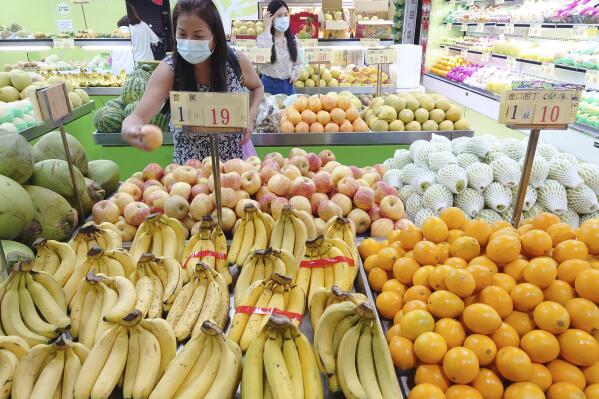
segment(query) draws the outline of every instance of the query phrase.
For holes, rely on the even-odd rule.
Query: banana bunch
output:
[[[156,256],[176,259],[180,261],[185,245],[185,229],[178,220],[158,213],[153,213],[146,217],[146,219],[139,227],[135,235],[131,245],[130,252],[136,261],[145,253],[151,253]]]
[[[83,363],[89,354],[89,350],[81,343],[72,342],[64,332],[58,339],[50,344],[43,344],[33,347],[21,360],[16,368],[13,380],[11,398],[19,399],[73,398],[73,391],[75,382],[80,372]]]
[[[58,281],[61,286],[64,286],[76,267],[76,255],[74,250],[69,244],[53,240],[48,240],[39,238],[32,244],[37,252],[36,257],[33,262],[33,271],[44,271],[52,275]]]
[[[10,396],[16,369],[19,362],[31,349],[25,340],[17,336],[0,336],[0,399],[6,399]]]
[[[261,249],[253,251],[242,267],[236,282],[234,290],[234,303],[236,307],[248,288],[253,282],[266,279],[275,273],[293,278],[297,270],[296,262],[292,255],[287,251],[283,249],[274,250],[270,249]]]
[[[301,287],[308,295],[308,301],[320,287],[330,288],[336,284],[342,291],[347,291],[352,288],[354,279],[356,274],[357,264],[351,265],[345,258],[353,260],[352,254],[347,244],[340,239],[336,238],[330,239],[321,236],[314,240],[306,242],[306,251],[295,278],[295,283]]]
[[[333,239],[335,238],[340,239],[346,243],[350,250],[355,265],[359,265],[360,258],[356,244],[356,233],[354,224],[348,218],[342,217],[336,217],[330,219],[327,223],[324,236],[329,239]],[[357,274],[358,268],[357,266],[354,270],[355,274]]]
[[[82,281],[90,271],[110,277],[115,276],[129,277],[136,270],[134,258],[124,249],[118,249],[104,250],[99,247],[95,246],[89,249],[84,259],[76,265],[75,269],[63,288],[67,303],[70,303]]]
[[[385,399],[402,398],[400,388],[386,340],[381,329],[376,320],[375,312],[367,303],[361,302],[357,304],[351,301],[346,301],[330,305],[322,315],[314,334],[314,349],[318,366],[329,378],[329,390],[334,391],[341,390],[347,398],[380,398]]]
[[[322,383],[314,353],[306,336],[301,333],[298,327],[282,316],[272,315],[265,326],[261,329],[257,337],[253,340],[246,353],[241,384],[241,399],[273,398],[278,399],[322,399],[324,396]]]
[[[209,320],[202,322],[199,334],[191,338],[177,354],[175,360],[170,363],[149,397],[151,399],[168,399],[172,398],[185,399],[228,399],[233,397],[241,377],[242,361],[242,354],[239,346],[228,338],[221,329]]]
[[[194,272],[196,263],[201,262],[206,264],[214,268],[224,277],[229,285],[232,281],[232,277],[227,265],[227,241],[224,233],[218,224],[214,222],[213,218],[208,214],[200,223],[200,227],[199,232],[190,238],[183,252],[181,262],[185,267],[190,277]]]
[[[229,297],[228,286],[223,276],[210,265],[200,262],[195,265],[193,277],[178,292],[168,312],[166,320],[173,329],[177,340],[181,341],[189,337],[195,337],[201,334],[202,326],[205,320],[210,320],[220,328],[224,329],[229,311]]]
[[[308,306],[312,329],[315,330],[321,317],[327,307],[328,308],[332,304],[346,301],[350,301],[356,304],[363,302],[368,303],[368,299],[364,294],[346,291],[342,291],[338,286],[335,285],[330,288],[322,287],[318,288],[308,302]]]
[[[129,276],[129,280],[134,284],[136,293],[135,309],[139,310],[144,318],[158,318],[162,317],[163,311],[169,309],[174,302],[178,293],[182,288],[186,280],[186,275],[179,264],[175,259],[166,257],[157,257],[150,253],[144,253],[139,259],[137,267],[133,273]]]
[[[252,204],[247,204],[244,208],[244,213],[239,226],[233,235],[233,239],[228,254],[227,260],[230,265],[234,264],[239,266],[244,264],[246,260],[255,249],[264,249],[268,248],[269,239],[271,235],[272,227],[271,220],[262,211],[258,209]]]
[[[279,217],[274,224],[270,240],[271,247],[275,249],[284,249],[291,253],[297,259],[302,259],[305,251],[305,244],[308,238],[308,233],[306,225],[302,219],[294,213],[291,206],[285,204]],[[312,236],[316,237],[314,221],[312,223],[314,230],[310,232]]]
[[[5,335],[15,335],[21,337],[31,346],[42,343],[47,343],[58,336],[60,332],[69,328],[71,323],[67,313],[66,301],[60,284],[48,273],[42,271],[38,272],[31,271],[32,262],[26,261],[14,264],[14,270],[0,288],[0,300],[1,332]]]
[[[136,293],[134,285],[126,278],[121,276],[108,277],[104,275],[89,272],[80,284],[74,297],[69,306],[71,322],[71,335],[76,338],[87,347],[91,348],[100,337],[111,327],[113,323],[118,321],[128,314],[133,311],[136,300]]]
[[[122,243],[121,234],[118,228],[114,225],[112,223],[104,222],[98,225],[92,222],[90,222],[83,225],[78,231],[76,235],[69,243],[73,249],[76,255],[75,263],[75,267],[80,263],[84,261],[87,256],[88,251],[93,247],[98,247],[104,250],[111,250],[119,248],[122,248]]]
[[[104,333],[91,349],[87,358],[83,365],[74,385],[74,399],[107,399],[122,379],[123,398],[148,398],[152,390],[161,377],[168,364],[176,356],[176,342],[172,329],[164,319],[143,319],[139,310],[135,310],[118,323],[114,323],[111,328]]]
[[[276,311],[297,314],[299,319],[292,320],[294,324],[299,325],[305,306],[305,293],[300,287],[292,283],[292,278],[274,273],[268,278],[252,283],[241,298],[232,321],[229,336],[233,341],[240,344],[241,349],[245,352],[269,319],[269,315]]]

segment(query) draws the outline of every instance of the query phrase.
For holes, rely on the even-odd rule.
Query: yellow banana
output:
[[[236,282],[234,289],[234,304],[236,307],[239,303],[241,297],[245,292],[249,286],[252,282],[252,277],[256,268],[256,264],[261,257],[257,253],[257,251],[254,251],[251,256],[247,259],[245,263],[242,267]]]
[[[304,391],[301,365],[297,348],[288,330],[283,340],[283,345],[282,352],[286,367],[288,371],[292,388],[296,399],[304,399]]]
[[[176,233],[169,225],[165,224],[159,224],[159,233],[162,237],[163,251],[161,256],[175,259],[179,259],[181,255],[181,252],[179,252],[179,244]]]
[[[17,366],[14,375],[11,393],[11,398],[16,399],[29,399],[34,388],[35,382],[40,375],[48,358],[52,355],[53,349],[51,345],[37,345],[30,350],[20,361]]]
[[[135,308],[141,311],[143,318],[147,315],[151,305],[153,289],[153,284],[151,279],[148,276],[144,275],[137,280],[135,287],[136,293],[136,299]]]
[[[127,359],[128,349],[128,336],[126,328],[120,327],[118,334],[102,368],[95,382],[91,391],[91,398],[97,399],[108,398],[116,386],[125,368]],[[86,366],[91,357],[91,353],[84,365],[79,375],[82,375],[86,370]],[[77,393],[78,380],[75,388]],[[109,330],[106,334],[112,331]]]
[[[281,218],[285,219],[284,220],[283,237],[281,248],[285,250],[292,254],[294,253],[295,239],[295,232],[294,228],[293,223],[288,215],[283,215],[282,213]]]
[[[270,333],[269,336],[264,345],[264,366],[268,380],[268,383],[272,391],[274,398],[294,398],[294,392],[289,373],[287,369],[281,348],[282,344],[280,336],[275,333]]]
[[[379,399],[383,399],[383,396],[378,385],[372,347],[372,337],[371,328],[368,324],[363,330],[359,338],[356,359],[359,380],[368,398]]]
[[[133,386],[133,398],[147,398],[157,382],[159,375],[161,362],[160,358],[161,354],[158,339],[150,332],[142,328],[138,328],[139,342],[139,365]]]
[[[70,347],[65,350],[65,362],[63,375],[62,382],[62,399],[72,399],[75,385],[77,377],[78,376],[82,366],[82,363],[78,356],[74,352],[73,348]]]
[[[131,282],[127,278],[120,276],[116,276],[106,279],[105,283],[109,285],[117,291],[118,295],[118,299],[108,312],[103,313],[103,320],[109,322],[118,322],[125,316],[130,313],[134,309],[136,301],[136,293],[135,288]]]
[[[89,348],[92,348],[96,340],[96,333],[101,316],[102,304],[102,297],[101,288],[96,285],[87,294],[83,307],[82,316],[79,329],[78,340]]]
[[[319,363],[319,368],[324,372],[330,375],[336,372],[336,365],[333,348],[333,335],[338,323],[347,316],[355,313],[356,305],[351,302],[342,302],[330,306],[325,310],[320,319],[314,333],[314,347]]]
[[[401,392],[398,379],[396,375],[391,356],[386,340],[381,329],[377,322],[372,322],[372,348],[378,383],[379,386],[384,399],[388,399],[401,397]]]
[[[19,360],[23,358],[26,355],[30,348],[26,341],[22,338],[18,336],[13,335],[9,336],[0,336],[0,349],[5,349],[15,354]]]
[[[299,218],[303,223],[306,228],[307,240],[313,240],[317,238],[317,232],[316,227],[313,216],[307,212],[302,210],[298,210],[294,209],[293,211],[293,215]]]
[[[65,359],[65,350],[56,350],[54,353],[54,357],[45,365],[36,382],[30,397],[32,399],[44,399],[48,397],[48,393],[50,392],[54,393],[60,385],[62,379]]]
[[[198,356],[192,360],[191,368],[183,380],[179,385],[175,394],[175,398],[180,393],[186,391],[196,380],[204,379],[209,384],[211,384],[215,377],[218,369],[218,361],[212,361],[213,354],[214,350],[220,352],[220,348],[218,344],[214,339],[206,338]],[[209,389],[207,384],[205,388],[199,387],[198,394],[205,393]],[[204,333],[202,336],[207,337]]]
[[[307,240],[307,232],[306,227],[302,221],[297,217],[290,213],[289,219],[292,223],[293,227],[295,240],[293,252],[295,259],[302,259],[304,255],[305,249],[305,244]]]
[[[215,338],[221,350],[220,355],[220,362],[216,376],[210,388],[203,399],[219,399],[232,397],[238,385],[241,371],[241,360],[237,352],[239,352],[238,348],[235,350],[230,347],[236,347],[235,343],[228,342],[227,336],[209,321],[204,324],[204,331],[207,325],[212,325],[210,334],[216,332]],[[201,396],[191,396],[191,398],[196,398]],[[182,398],[188,398],[185,394]]]
[[[112,323],[104,321],[103,316],[113,309],[118,300],[118,296],[117,292],[112,289],[105,284],[100,282],[99,290],[102,296],[102,304],[98,321],[97,328],[95,334],[94,343],[98,340],[104,332],[108,330],[112,325]]]
[[[201,330],[201,326],[204,321],[209,320],[216,322],[214,319],[214,315],[218,308],[222,298],[221,293],[221,288],[215,279],[210,275],[208,275],[208,285],[205,297],[198,316],[191,332],[191,336],[197,336]]]
[[[363,323],[358,323],[346,332],[341,341],[337,358],[337,377],[342,390],[346,397],[365,399],[369,399],[360,381],[356,368],[356,354],[361,330],[363,327]]]
[[[167,314],[166,321],[174,328],[179,321],[186,309],[192,296],[193,295],[199,281],[195,278],[190,281],[184,285],[177,295],[172,305]]]
[[[62,310],[65,314],[67,312],[67,308],[66,299],[63,291],[61,286],[55,278],[50,274],[46,272],[33,272],[31,274],[34,281],[40,284],[45,288]]]
[[[165,320],[161,319],[143,319],[139,321],[141,327],[149,331],[157,338],[160,348],[161,356],[159,372],[161,375],[169,363],[175,358],[177,349],[175,336],[173,330]]]
[[[250,345],[246,353],[242,376],[241,387],[241,399],[250,399],[259,398],[262,396],[264,383],[263,376],[263,359],[264,345],[267,338],[267,334],[266,329],[262,329],[256,338]]]
[[[208,291],[216,289],[216,282],[212,285],[207,281],[205,277],[202,275],[198,277],[198,282],[191,298],[180,318],[174,327],[174,332],[177,339],[179,341],[183,340],[190,336],[199,316],[206,299]],[[216,295],[215,291],[212,295]]]
[[[235,264],[240,265],[244,264],[237,260],[238,256],[239,257],[244,239],[246,226],[247,226],[247,221],[245,218],[241,220],[239,227],[233,236],[233,238],[227,257],[227,261],[229,265]]]
[[[239,254],[237,258],[235,263],[238,265],[244,265],[245,261],[250,254],[254,245],[256,231],[255,229],[254,220],[250,218],[247,222],[243,231],[243,239]],[[261,249],[260,247],[256,249]]]
[[[240,306],[250,306],[263,307],[267,305],[272,295],[272,291],[270,287],[270,283],[266,283],[265,280],[258,280],[250,285],[240,300]],[[232,341],[236,342],[240,341],[249,320],[251,314],[236,311],[231,323],[231,327],[228,334]]]
[[[322,382],[316,360],[316,357],[308,340],[305,335],[300,332],[299,328],[293,325],[291,331],[298,353],[302,370],[303,385],[304,391],[304,398],[319,399],[323,399],[324,395]]]
[[[27,327],[32,331],[43,336],[51,339],[57,337],[59,333],[58,327],[52,324],[48,323],[39,316],[31,296],[25,287],[25,278],[21,278],[19,282],[18,297],[19,295],[19,309],[22,319]]]

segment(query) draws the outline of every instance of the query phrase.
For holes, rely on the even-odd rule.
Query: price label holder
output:
[[[592,85],[590,86],[595,86],[599,85],[599,70],[587,70],[585,74],[585,83],[587,86]]]
[[[483,33],[485,28],[485,24],[483,23],[477,23],[475,30],[478,33]]]
[[[540,24],[532,24],[529,28],[528,36],[531,37],[537,37],[542,36],[542,25]]]
[[[302,48],[315,47],[319,46],[318,45],[318,39],[299,39],[299,43]]]
[[[460,56],[464,59],[466,59],[468,56],[468,49],[462,49],[460,52]]]
[[[501,96],[498,122],[514,129],[530,129],[529,139],[516,203],[512,222],[514,226],[519,226],[522,209],[526,193],[526,188],[529,182],[534,157],[541,130],[566,130],[569,124],[575,122],[576,115],[582,91],[580,87],[579,89],[524,89],[507,91]]]
[[[509,23],[511,24],[505,24],[504,34],[513,34],[514,32],[515,27],[514,24]]]
[[[588,37],[589,26],[585,25],[574,25],[572,29],[572,37],[576,39],[583,39]]]
[[[171,120],[174,126],[183,128],[186,132],[208,135],[211,146],[212,169],[213,171],[218,222],[222,226],[222,214],[220,168],[219,136],[225,134],[240,134],[249,124],[249,95],[245,93],[236,93],[186,92],[170,91]]]
[[[555,64],[553,63],[543,62],[540,67],[540,71],[542,75],[553,76],[555,73]]]
[[[332,59],[332,49],[324,47],[309,47],[304,49],[304,60],[308,63],[317,64],[330,63]]]
[[[506,60],[506,67],[512,69],[516,69],[518,65],[516,58],[512,57],[507,57]]]
[[[460,29],[460,31],[465,32],[466,32],[468,28],[468,24],[466,23],[462,23]]]
[[[443,54],[445,55],[449,55],[450,53],[450,48],[447,46],[445,46],[441,49],[443,50]]]
[[[486,50],[482,52],[481,57],[481,61],[484,62],[489,62],[491,57],[491,52],[490,50]]]
[[[75,43],[74,38],[54,38],[53,41],[53,46],[54,48],[65,49],[70,49],[75,48]]]
[[[377,76],[376,95],[381,97],[382,93],[382,83],[383,65],[387,65],[392,64],[396,62],[397,52],[396,47],[385,47],[381,48],[369,48],[365,50],[365,65],[377,65]]]
[[[447,26],[447,30],[451,31],[453,28],[453,24],[451,23],[447,23],[446,28]]]
[[[264,48],[252,47],[254,48],[241,47],[240,50],[244,53],[251,63],[256,64],[263,64],[271,62],[271,48]]]
[[[360,39],[360,45],[363,47],[367,48],[380,47],[380,39],[376,38],[364,38]]]
[[[236,47],[243,48],[253,48],[257,47],[257,41],[258,40],[254,39],[234,38],[233,43]]]

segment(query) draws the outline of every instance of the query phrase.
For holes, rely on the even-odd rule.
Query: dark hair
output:
[[[135,25],[140,24],[141,20],[136,10],[130,2],[126,1],[126,6],[129,25]]]
[[[194,15],[204,20],[208,25],[212,31],[214,43],[214,48],[209,60],[211,64],[211,91],[218,92],[227,92],[228,88],[226,76],[226,70],[227,62],[232,68],[235,73],[239,78],[241,75],[241,68],[234,52],[227,44],[224,28],[218,11],[212,0],[179,0],[176,5],[173,11],[173,30],[176,42],[177,19],[182,15],[189,14]],[[174,89],[185,91],[197,91],[197,83],[192,64],[183,59],[175,47],[173,51],[174,79]]]
[[[292,62],[296,62],[298,53],[297,46],[295,39],[291,32],[289,27],[284,33],[287,43],[287,45],[290,56]],[[288,11],[289,8],[285,1],[281,0],[272,0],[268,5],[267,9],[269,13],[273,16],[281,7],[285,7]],[[274,40],[274,23],[271,27],[271,34],[273,38],[273,44],[271,54],[271,63],[276,63],[276,54]]]
[[[117,21],[117,27],[119,27],[119,28],[124,26],[128,26],[129,24],[128,16],[126,15],[125,15]]]

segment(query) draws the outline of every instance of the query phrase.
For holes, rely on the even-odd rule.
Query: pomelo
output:
[[[23,187],[15,181],[5,176],[0,175],[0,239],[6,239],[11,240],[16,238],[30,225],[33,215],[33,205],[29,196]]]
[[[0,174],[8,177],[20,184],[25,183],[30,177],[33,171],[34,163],[34,158],[33,151],[31,146],[24,137],[18,134],[9,134],[5,135],[0,135]]]

